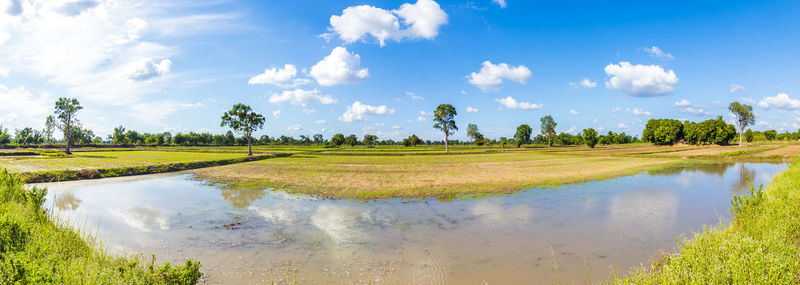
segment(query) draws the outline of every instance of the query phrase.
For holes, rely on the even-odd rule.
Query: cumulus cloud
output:
[[[572,109],[568,112],[570,112],[570,114],[575,115],[577,115],[581,113],[576,110]]]
[[[651,46],[653,47],[644,47],[643,49],[650,54],[651,57],[659,58],[664,59],[674,59],[673,55],[670,54],[665,52],[660,48],[656,46]]]
[[[575,135],[579,133],[579,132],[576,126],[572,126],[566,131],[564,132],[569,133]]]
[[[629,127],[623,123],[619,123],[617,126],[618,129],[629,129]]]
[[[5,86],[0,84],[0,113],[3,117],[0,117],[0,124],[4,124],[4,127],[9,127],[9,124],[20,126],[33,127],[43,126],[45,115],[52,110],[55,98],[48,93],[34,94],[22,86],[11,89]]]
[[[273,117],[278,118],[282,117],[281,116],[281,112],[280,110],[276,110],[272,112]]]
[[[365,40],[370,37],[377,39],[380,46],[384,46],[387,40],[402,41],[406,39],[434,39],[437,35],[441,26],[447,23],[449,17],[434,0],[419,0],[414,4],[406,3],[394,10],[388,10],[367,5],[353,6],[344,9],[341,15],[333,15],[330,19],[330,30],[346,43],[350,43],[360,40]]]
[[[275,93],[269,96],[268,102],[276,104],[281,104],[287,102],[293,105],[300,105],[304,107],[308,104],[314,102],[326,105],[336,103],[336,99],[329,95],[321,95],[321,92],[317,89],[310,90],[297,89],[293,90],[286,90],[279,94]]]
[[[493,2],[497,4],[502,8],[506,8],[507,6],[507,4],[505,0],[492,0]]]
[[[79,15],[85,11],[89,9],[93,8],[99,5],[99,1],[93,1],[83,0],[85,1],[68,2],[61,6],[57,11],[65,15],[70,16],[75,16]]]
[[[738,84],[731,84],[730,89],[729,88],[730,93],[735,93],[740,91],[744,91],[747,89],[743,86]]]
[[[605,73],[610,77],[606,83],[606,87],[610,89],[618,89],[631,96],[644,97],[665,95],[673,91],[679,80],[673,70],[666,71],[661,67],[657,65],[633,65],[628,62],[621,62],[618,64],[610,64],[605,67]]]
[[[594,88],[597,86],[597,82],[594,82],[588,79],[589,78],[584,78],[580,83],[580,84],[582,87],[587,89]]]
[[[689,106],[691,105],[690,101],[689,101],[685,99],[681,99],[680,101],[674,103],[673,105],[677,107],[684,107]]]
[[[612,113],[616,113],[622,111],[622,108],[618,107],[613,107],[611,110]]]
[[[291,132],[300,130],[302,129],[300,124],[294,124],[287,127],[287,131]]]
[[[141,60],[130,65],[129,70],[126,75],[126,77],[132,80],[141,81],[149,80],[154,78],[159,77],[169,72],[172,64],[169,59],[164,59],[157,63],[157,62],[150,58],[145,58]]]
[[[652,116],[652,113],[648,111],[639,108],[635,108],[631,110],[631,113],[638,116]]]
[[[8,77],[10,73],[10,68],[2,66],[0,66],[0,77]]]
[[[336,47],[331,53],[322,60],[317,63],[311,68],[310,75],[315,78],[320,85],[324,86],[328,86],[347,83],[353,83],[367,78],[369,75],[368,68],[360,68],[360,56],[349,52],[345,47]]]
[[[326,121],[324,120],[315,120],[314,123],[317,124],[326,124]]]
[[[421,122],[426,122],[427,120],[427,118],[420,116],[419,115],[416,119],[416,121]]]
[[[285,64],[283,68],[268,68],[262,73],[252,77],[248,80],[248,84],[254,85],[255,84],[264,84],[275,85],[284,88],[291,88],[311,83],[311,80],[304,78],[296,78],[297,72],[296,66],[289,64]]]
[[[364,104],[356,100],[351,106],[348,106],[346,111],[340,116],[339,115],[339,120],[345,122],[362,121],[374,115],[394,114],[396,110],[388,108],[386,105],[374,106]]]
[[[484,61],[478,74],[474,72],[467,76],[469,83],[479,88],[484,91],[493,90],[498,90],[504,79],[513,81],[524,85],[531,76],[531,71],[523,65],[514,67],[505,63],[501,63],[496,65],[488,61]]]
[[[800,100],[793,99],[786,93],[780,93],[775,96],[763,98],[758,104],[761,108],[767,109],[774,108],[789,110],[800,109]]]
[[[468,106],[467,108],[466,106],[466,112],[470,113],[477,112],[478,112],[478,109],[473,107]]]
[[[509,97],[494,100],[499,103],[505,107],[510,109],[529,110],[539,109],[543,108],[541,104],[534,104],[526,102],[519,102],[515,99],[510,96]]]
[[[699,107],[686,107],[680,109],[679,112],[696,116],[701,116],[710,115],[710,113]]]

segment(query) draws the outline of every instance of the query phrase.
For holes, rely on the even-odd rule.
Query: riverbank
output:
[[[26,189],[23,182],[18,176],[4,170],[0,172],[0,284],[31,284],[35,283],[64,284],[196,284],[202,275],[199,262],[189,260],[183,265],[173,266],[168,263],[156,264],[154,258],[146,259],[133,256],[125,257],[117,257],[105,252],[93,237],[84,232],[74,230],[67,222],[60,220],[42,208],[46,190],[41,188]]]
[[[787,170],[775,177],[766,189],[753,189],[751,194],[735,197],[732,201],[731,211],[733,216],[730,223],[706,227],[702,231],[680,241],[677,251],[663,255],[648,266],[640,268],[622,277],[616,273],[612,273],[611,283],[619,284],[797,284],[800,280],[800,206],[800,163],[794,161]]]

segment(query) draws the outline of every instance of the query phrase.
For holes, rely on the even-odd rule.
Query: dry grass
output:
[[[202,169],[194,171],[201,178],[221,182],[232,182],[243,186],[273,187],[296,192],[335,198],[437,197],[452,197],[459,194],[492,193],[511,193],[525,188],[583,182],[631,174],[653,167],[667,164],[676,160],[657,158],[633,158],[612,156],[551,154],[540,150],[509,153],[456,155],[440,156],[319,156],[307,155]]]
[[[77,152],[72,156],[61,158],[33,157],[20,157],[0,160],[0,166],[7,168],[10,172],[21,172],[88,169],[135,166],[154,165],[181,162],[191,162],[227,159],[247,156],[246,153],[211,153],[189,152],[143,151],[100,151],[96,152]]]
[[[782,156],[793,156],[800,155],[800,144],[792,144],[786,146],[771,150],[770,150],[760,153],[760,155],[767,156],[777,155]]]

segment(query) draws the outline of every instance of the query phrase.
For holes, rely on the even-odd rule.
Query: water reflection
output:
[[[558,252],[559,270],[563,278],[585,278],[587,263],[590,277],[595,281],[607,277],[608,266],[615,265],[621,270],[648,260],[658,249],[671,249],[677,236],[716,222],[728,213],[731,194],[743,192],[752,183],[766,183],[776,173],[786,168],[784,164],[717,164],[670,170],[548,189],[532,189],[511,195],[470,200],[439,201],[435,200],[391,199],[373,201],[327,200],[264,190],[233,190],[193,180],[190,175],[165,175],[49,184],[50,196],[62,217],[74,221],[86,221],[87,226],[100,225],[98,234],[110,249],[121,251],[133,250],[148,255],[152,253],[167,261],[178,261],[188,258],[199,259],[212,283],[259,283],[267,279],[270,266],[296,264],[304,283],[367,283],[367,268],[372,268],[383,284],[464,283],[514,284],[529,280],[552,281],[551,247]]]

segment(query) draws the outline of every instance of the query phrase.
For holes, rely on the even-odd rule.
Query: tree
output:
[[[75,117],[77,112],[83,108],[76,98],[69,98],[61,97],[56,101],[54,114],[57,116],[58,122],[58,128],[63,131],[66,148],[65,149],[65,154],[71,154],[70,149],[70,138],[72,131],[72,127],[79,124],[79,120]]]
[[[473,124],[468,124],[467,133],[467,135],[470,139],[470,147],[472,147],[472,143],[475,141],[480,141],[483,139],[483,135],[479,132],[477,125]]]
[[[744,129],[748,126],[754,124],[755,120],[755,116],[752,111],[752,106],[745,104],[744,105],[737,102],[732,102],[729,106],[729,110],[735,115],[736,119],[736,124],[739,130],[739,145],[742,146],[742,141]]]
[[[541,133],[547,138],[548,146],[552,147],[556,139],[556,135],[555,128],[557,124],[550,115],[545,116],[540,119],[541,123]]]
[[[343,134],[339,133],[337,133],[331,138],[330,142],[333,146],[338,147],[345,143],[345,138]]]
[[[233,106],[231,110],[223,114],[220,126],[228,126],[235,131],[244,134],[246,138],[248,146],[248,156],[252,156],[252,132],[262,128],[265,122],[264,116],[253,111],[250,106],[249,106],[240,103]]]
[[[775,130],[768,130],[764,132],[764,137],[765,135],[766,140],[770,141],[775,140],[777,135],[777,131]]]
[[[324,142],[324,138],[322,134],[316,134],[312,136],[315,143],[320,144]]]
[[[378,140],[378,137],[376,135],[372,135],[368,134],[364,136],[363,141],[364,144],[367,145],[368,148],[372,148],[374,143]]]
[[[54,137],[53,137],[56,127],[56,121],[55,119],[52,115],[48,115],[46,119],[45,125],[45,129],[43,130],[46,142],[47,143],[52,143],[54,139]]]
[[[440,104],[434,112],[434,128],[443,131],[445,135],[445,142],[446,152],[449,153],[449,147],[448,140],[449,136],[458,130],[454,118],[457,113],[456,109],[450,104]]]
[[[518,127],[514,136],[513,139],[516,144],[517,147],[519,148],[521,145],[530,143],[530,137],[532,133],[532,129],[529,125],[525,124],[523,124]]]
[[[673,144],[683,137],[683,125],[680,121],[671,119],[649,119],[642,134],[642,141],[651,142],[657,145],[671,145]]]
[[[115,144],[119,145],[126,144],[126,140],[125,129],[124,127],[120,125],[114,129],[112,136],[112,143]]]
[[[0,145],[4,145],[10,143],[11,136],[10,135],[8,132],[8,129],[4,128],[1,124],[0,126]]]
[[[748,142],[752,142],[754,139],[754,134],[752,130],[750,129],[748,129],[744,134],[744,139]]]
[[[351,146],[351,147],[357,145],[358,143],[358,141],[356,135],[352,134],[346,137],[345,138],[345,144]]]
[[[412,147],[417,145],[418,144],[422,143],[421,139],[420,139],[415,135],[412,134],[412,135],[405,139],[403,139],[403,145],[407,147],[411,146]]]
[[[598,135],[597,131],[592,128],[588,128],[590,129],[584,129],[582,132],[583,139],[587,146],[591,148],[595,147],[598,141],[598,139],[597,135]]]

